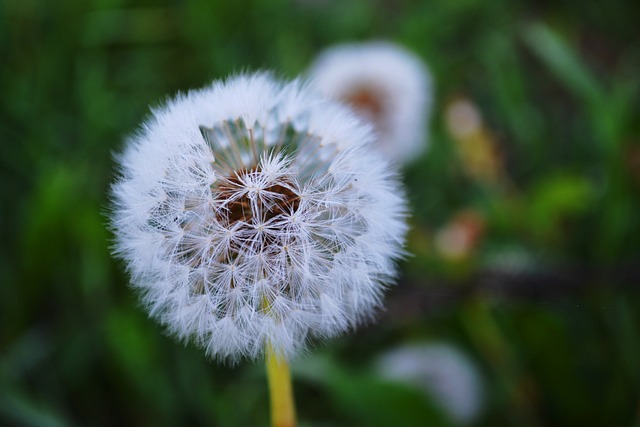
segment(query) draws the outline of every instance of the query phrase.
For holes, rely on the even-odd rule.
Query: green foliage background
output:
[[[403,263],[399,285],[388,293],[388,310],[379,316],[379,322],[343,338],[320,344],[293,366],[298,410],[302,426],[450,426],[442,410],[409,387],[382,382],[370,367],[376,355],[403,342],[444,341],[455,344],[476,361],[485,385],[485,406],[476,426],[640,426],[640,91],[639,2],[460,0],[443,2],[399,0],[72,1],[1,0],[0,13],[0,424],[34,426],[170,426],[174,425],[263,426],[268,424],[267,392],[262,365],[249,363],[230,368],[207,361],[199,350],[176,343],[146,316],[127,284],[122,265],[109,257],[108,188],[114,176],[113,154],[147,114],[167,96],[243,70],[272,69],[285,78],[302,73],[321,49],[345,41],[388,39],[404,45],[426,61],[434,74],[435,96],[429,151],[405,170],[413,211],[410,249],[415,255]],[[444,125],[445,106],[458,96],[468,97],[479,108],[504,160],[509,190],[470,178]],[[484,217],[483,240],[464,261],[445,259],[434,249],[432,237],[464,208]],[[505,259],[516,259],[517,270],[503,268]]]

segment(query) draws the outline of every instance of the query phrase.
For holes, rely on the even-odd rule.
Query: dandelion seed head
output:
[[[406,210],[403,191],[383,160],[365,148],[372,140],[371,130],[343,107],[316,94],[300,82],[282,83],[265,73],[238,76],[176,97],[153,111],[152,116],[129,141],[119,158],[120,175],[113,187],[113,209],[112,224],[116,237],[116,254],[127,262],[133,288],[137,288],[150,313],[179,338],[199,344],[210,356],[231,361],[260,356],[269,343],[288,359],[304,348],[309,338],[331,337],[359,324],[381,305],[383,291],[395,276],[395,261],[401,255],[406,227],[404,219]]]

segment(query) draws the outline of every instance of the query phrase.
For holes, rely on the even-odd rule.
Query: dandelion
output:
[[[309,338],[329,338],[363,322],[381,305],[384,290],[395,274],[395,260],[401,255],[405,231],[405,202],[399,184],[384,162],[365,148],[372,138],[370,130],[339,104],[323,99],[299,82],[283,83],[264,73],[238,76],[177,97],[155,111],[119,157],[121,175],[113,187],[114,210],[112,222],[116,237],[116,253],[127,262],[133,288],[138,289],[149,313],[180,339],[197,343],[212,357],[233,362],[242,357],[255,358],[266,354],[270,374],[280,379],[270,385],[275,394],[289,394],[286,362],[306,346]]]
[[[318,57],[311,68],[310,75],[321,92],[330,97],[347,103],[366,120],[373,124],[377,132],[376,145],[386,156],[399,164],[408,162],[421,152],[426,144],[426,125],[431,108],[432,98],[431,77],[425,65],[417,56],[405,49],[392,43],[379,41],[360,44],[346,44],[329,48]]]
[[[464,425],[471,423],[479,414],[483,405],[484,396],[481,378],[476,367],[468,357],[455,347],[444,343],[428,343],[402,346],[391,350],[378,357],[376,364],[376,369],[383,378],[410,384],[423,391],[427,397],[440,407],[449,418],[457,424]]]

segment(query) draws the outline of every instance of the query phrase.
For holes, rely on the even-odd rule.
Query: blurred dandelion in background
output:
[[[401,346],[387,351],[378,357],[375,363],[376,371],[383,378],[408,384],[423,391],[427,398],[437,404],[451,420],[460,425],[468,425],[478,418],[484,404],[484,391],[481,377],[474,363],[459,349],[449,344],[443,343],[426,343]]]
[[[347,103],[363,118],[374,125],[377,133],[376,146],[386,155],[400,165],[410,162],[425,149],[427,141],[427,130],[433,98],[431,76],[426,66],[419,57],[402,47],[388,42],[378,41],[358,44],[347,44],[331,47],[320,54],[310,68],[309,74],[313,82],[323,94]]]

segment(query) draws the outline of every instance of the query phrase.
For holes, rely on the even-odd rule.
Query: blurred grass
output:
[[[50,2],[5,0],[0,3],[0,240],[0,425],[54,426],[159,425],[267,425],[266,387],[261,364],[245,363],[231,369],[208,362],[197,349],[174,343],[138,308],[120,264],[110,259],[105,213],[108,209],[108,187],[113,177],[112,155],[153,106],[177,91],[200,86],[234,72],[267,68],[289,78],[303,71],[320,49],[338,42],[384,38],[403,44],[427,61],[434,74],[436,97],[429,152],[405,170],[413,212],[410,250],[416,255],[404,262],[401,283],[389,293],[390,309],[379,324],[325,344],[321,355],[301,358],[295,389],[302,425],[446,425],[450,422],[412,390],[378,381],[368,367],[377,353],[407,341],[442,340],[457,344],[476,359],[486,381],[487,404],[477,426],[640,425],[640,299],[638,294],[640,255],[640,41],[637,34],[638,3],[620,0],[603,4],[570,0],[556,2],[490,1],[419,2],[406,0],[146,1],[103,0]],[[459,96],[470,100],[483,118],[484,136],[499,153],[500,183],[487,183],[469,173],[444,120],[445,110]],[[449,259],[439,251],[434,239],[464,209],[482,217],[483,231],[462,259]],[[313,360],[325,363],[325,375],[314,375]],[[419,301],[440,297],[447,303],[422,306]],[[488,271],[500,284],[489,286],[481,280]],[[393,301],[415,301],[399,311]]]

